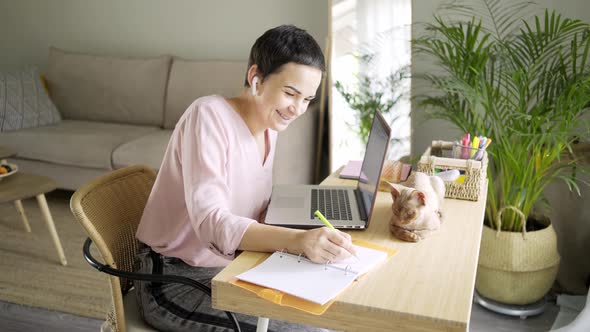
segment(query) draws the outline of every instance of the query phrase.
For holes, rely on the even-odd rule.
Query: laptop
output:
[[[391,135],[391,130],[388,124],[379,112],[375,112],[357,186],[285,185],[275,185],[272,192],[265,223],[271,225],[298,228],[317,228],[325,225],[315,216],[314,212],[318,209],[335,228],[344,229],[367,229],[373,211],[383,164],[386,156]]]

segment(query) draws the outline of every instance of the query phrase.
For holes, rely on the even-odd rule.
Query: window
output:
[[[332,83],[337,81],[348,87],[353,87],[356,82],[356,75],[366,73],[372,81],[383,80],[390,74],[410,64],[411,16],[411,0],[332,0],[332,15],[331,36],[332,40],[331,63]],[[331,107],[331,172],[351,160],[359,160],[363,158],[365,146],[352,127],[357,120],[354,111],[332,84],[331,89],[332,100]],[[402,88],[405,92],[404,96],[385,117],[390,121],[394,140],[390,147],[388,159],[397,159],[410,153],[410,135],[411,131],[409,92],[410,82],[407,78],[402,84]],[[373,55],[370,65],[359,59],[358,54],[367,54],[367,51]],[[393,121],[394,116],[401,116],[398,120]]]

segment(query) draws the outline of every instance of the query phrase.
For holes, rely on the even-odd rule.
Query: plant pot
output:
[[[480,250],[476,282],[476,290],[485,297],[503,303],[521,305],[533,303],[541,299],[550,289],[557,275],[560,259],[557,249],[557,239],[556,234],[548,218],[538,218],[537,223],[547,226],[542,229],[526,232],[499,232],[484,225]]]

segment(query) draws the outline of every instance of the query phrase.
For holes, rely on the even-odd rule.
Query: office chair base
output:
[[[547,302],[545,297],[538,301],[530,304],[524,305],[518,305],[508,304],[502,303],[488,299],[481,295],[475,289],[474,293],[474,297],[473,301],[478,304],[487,309],[494,312],[507,315],[520,317],[521,319],[525,319],[530,316],[538,315],[544,312]]]

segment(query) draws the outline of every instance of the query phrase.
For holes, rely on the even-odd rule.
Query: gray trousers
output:
[[[140,312],[145,322],[161,331],[192,331],[223,332],[231,330],[231,326],[225,312],[211,308],[211,298],[199,290],[189,286],[174,283],[166,284],[138,281],[134,281]],[[219,267],[211,268],[190,266],[177,258],[163,256],[152,251],[147,247],[136,256],[135,268],[136,272],[170,275],[176,275],[191,278],[211,287],[211,279],[223,268]],[[269,331],[305,331],[314,332],[327,330],[274,320],[270,320]],[[256,331],[257,317],[235,313],[243,332]]]

